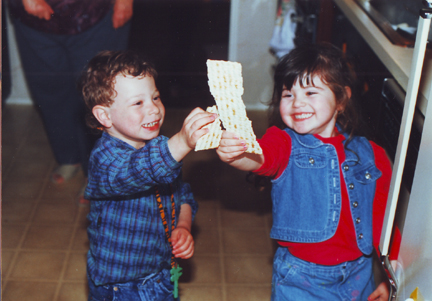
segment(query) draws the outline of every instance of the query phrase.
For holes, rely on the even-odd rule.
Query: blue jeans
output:
[[[100,286],[96,286],[88,276],[89,290],[89,296],[88,301],[165,301],[178,301],[179,299],[175,299],[173,295],[173,284],[170,280],[170,270],[165,269],[160,272],[126,283],[112,284]]]
[[[354,300],[365,301],[375,288],[375,284],[372,269],[372,257],[367,257],[363,256],[356,260],[333,266],[324,266],[304,261],[290,254],[286,248],[278,248],[274,258],[272,282],[272,301],[291,300],[300,300],[304,301],[313,300]]]

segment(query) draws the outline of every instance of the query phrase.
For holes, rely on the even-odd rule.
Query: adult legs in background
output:
[[[57,35],[40,32],[26,26],[18,21],[14,22],[17,41],[25,74],[32,98],[35,104],[40,111],[55,158],[60,165],[71,164],[81,164],[85,174],[87,174],[87,163],[92,144],[92,138],[86,129],[84,118],[85,107],[77,87],[77,78],[89,60],[101,50],[115,50],[126,49],[128,41],[130,22],[118,30],[113,29],[111,19],[112,11],[106,17],[90,29],[77,35]]]

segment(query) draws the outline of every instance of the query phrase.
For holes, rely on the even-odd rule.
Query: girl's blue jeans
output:
[[[170,272],[167,268],[160,272],[126,283],[112,284],[100,286],[96,286],[88,276],[89,290],[89,301],[177,301],[180,299],[175,299],[173,295],[173,284],[170,280]]]
[[[325,266],[312,263],[299,259],[290,254],[287,249],[279,247],[274,258],[272,282],[272,301],[299,300],[305,301],[312,300],[354,300],[365,301],[375,288],[375,284],[372,270],[373,256],[367,257],[363,256],[356,260],[333,266]]]

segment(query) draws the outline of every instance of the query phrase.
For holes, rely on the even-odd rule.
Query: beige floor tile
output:
[[[222,294],[222,290],[220,286],[192,286],[180,285],[179,290],[179,294],[182,301],[219,301],[223,300]]]
[[[247,212],[238,210],[222,209],[221,212],[221,224],[223,228],[242,228],[261,227],[265,227],[266,225],[265,221],[264,216],[259,213],[260,212],[252,211]]]
[[[241,284],[248,283],[256,283],[260,284],[265,283],[271,283],[272,265],[272,260],[271,256],[251,256],[247,255],[239,256],[231,256],[227,255],[224,259],[225,267],[225,278],[228,283],[233,284],[237,283]]]
[[[89,242],[87,232],[87,223],[81,223],[80,221],[80,225],[76,230],[75,236],[72,245],[71,249],[73,250],[80,251],[87,251],[89,248]]]
[[[221,273],[221,269],[220,260],[219,256],[194,255],[191,259],[186,260],[180,262],[180,266],[182,266],[184,270],[184,275],[180,278],[180,282],[192,284],[220,284],[222,280]]]
[[[21,224],[13,224],[3,223],[2,226],[2,248],[5,249],[13,249],[18,247],[20,242],[23,237],[24,233],[25,235],[26,226]]]
[[[60,301],[86,301],[88,298],[88,286],[86,282],[84,283],[63,283],[60,289],[59,295],[57,300]]]
[[[19,156],[19,160],[25,162],[31,162],[35,160],[39,162],[43,162],[50,163],[46,166],[51,166],[55,161],[53,158],[53,154],[49,146],[50,145],[45,142],[33,141],[39,146],[35,147],[23,147],[20,151]]]
[[[8,223],[12,222],[19,223],[19,222],[24,223],[30,221],[31,214],[35,206],[34,199],[29,198],[25,198],[14,196],[16,197],[4,197],[2,201],[2,223]]]
[[[38,223],[63,223],[61,224],[68,223],[74,223],[78,213],[78,208],[77,204],[73,203],[63,204],[50,203],[46,204],[42,203],[37,206],[35,214],[34,221]]]
[[[62,225],[33,225],[28,231],[24,241],[21,248],[28,249],[32,249],[61,250],[67,250],[71,242],[72,235],[74,230],[72,226]]]
[[[15,163],[13,168],[10,171],[7,176],[8,178],[17,182],[23,183],[31,181],[38,181],[41,183],[45,178],[50,168],[50,166],[45,162],[38,160],[24,161],[19,158]]]
[[[269,234],[265,228],[238,229],[230,228],[225,228],[223,231],[223,247],[224,253],[231,254],[271,254],[271,242],[269,236]]]
[[[52,282],[23,281],[9,281],[4,289],[2,296],[2,301],[16,301],[20,300],[43,301],[53,301],[57,284],[58,283]]]
[[[75,203],[77,199],[77,195],[85,183],[83,174],[80,171],[77,175],[65,183],[60,184],[56,184],[49,182],[46,187],[41,197],[41,203],[66,203],[71,202]]]
[[[271,297],[271,283],[267,286],[238,286],[239,287],[232,286],[228,286],[226,290],[227,290],[227,301],[270,301]]]
[[[3,188],[2,186],[3,193],[3,199],[12,200],[16,198],[26,198],[36,200],[40,193],[43,188],[43,181],[38,179],[34,179],[30,182],[14,181],[7,177],[3,181]]]
[[[38,279],[39,280],[57,280],[59,279],[64,262],[65,257],[65,253],[36,252],[23,251],[18,254],[16,262],[11,274],[11,277],[16,278],[32,280]]]
[[[195,243],[195,254],[200,255],[219,254],[220,250],[220,244],[219,233],[218,229],[214,228],[207,228],[193,227],[192,235],[193,235]]]
[[[219,202],[211,200],[198,200],[199,208],[197,213],[195,217],[194,224],[197,227],[201,228],[205,228],[218,227],[218,218]]]
[[[4,280],[4,276],[7,275],[11,266],[11,262],[15,254],[15,251],[8,251],[4,249],[3,249],[1,253],[2,274]]]
[[[84,283],[87,279],[86,274],[86,263],[87,259],[86,252],[81,252],[83,253],[71,253],[68,260],[64,277],[65,280],[83,281]]]

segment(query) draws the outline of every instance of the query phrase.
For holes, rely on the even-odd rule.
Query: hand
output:
[[[22,0],[22,1],[24,8],[28,14],[32,15],[39,18],[40,19],[50,20],[52,15],[54,12],[52,8],[43,0]]]
[[[172,231],[172,237],[173,253],[176,258],[188,259],[191,258],[194,253],[194,241],[192,236],[190,232],[186,229],[181,227],[178,227]]]
[[[133,14],[133,0],[115,0],[114,6],[113,10],[114,10],[112,18],[113,26],[114,30],[121,27],[127,23],[131,18]]]
[[[230,132],[224,131],[222,135],[219,147],[216,151],[222,161],[226,163],[231,163],[238,159],[243,154],[244,154],[247,148],[247,145],[245,141],[238,138],[237,134]]]
[[[368,297],[368,301],[387,301],[389,297],[389,291],[386,283],[385,282],[381,282],[373,293]]]
[[[194,149],[199,138],[208,132],[208,129],[203,127],[208,124],[212,122],[217,118],[217,114],[211,113],[205,111],[200,108],[195,108],[186,118],[184,122],[181,130],[168,141],[168,145],[171,153],[174,159],[179,162],[192,150]]]

